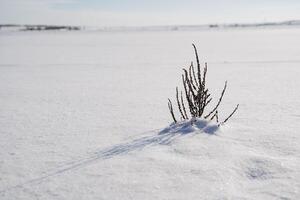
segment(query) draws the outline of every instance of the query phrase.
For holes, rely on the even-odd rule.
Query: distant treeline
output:
[[[70,30],[68,31],[74,30],[78,30],[82,29],[78,26],[66,26],[48,25],[26,25],[8,24],[2,24],[1,26],[0,24],[0,29],[5,28],[21,28],[18,30],[25,31],[36,31],[53,30]]]
[[[72,26],[50,25],[31,25],[9,24],[0,24],[0,29],[4,30],[6,29],[10,30],[23,31],[44,31],[59,30],[74,31],[83,30],[106,31],[183,31],[187,30],[191,31],[196,30],[216,29],[239,28],[245,28],[268,27],[292,26],[300,27],[300,20],[288,20],[290,21],[274,22],[252,23],[241,23],[215,24],[193,25],[177,25],[155,26],[132,26],[125,27],[127,26],[113,27],[92,27],[94,28],[88,27]]]

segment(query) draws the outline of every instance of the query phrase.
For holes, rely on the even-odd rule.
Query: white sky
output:
[[[104,26],[136,26],[159,25],[186,25],[216,23],[241,23],[264,22],[280,21],[296,19],[300,19],[300,0],[203,0],[110,0],[0,0],[0,23],[35,24],[58,24]]]

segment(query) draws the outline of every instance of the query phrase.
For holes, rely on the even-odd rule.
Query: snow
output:
[[[256,28],[244,30],[167,31],[117,32],[15,32],[5,31],[0,33],[0,199],[165,199],[298,199],[300,195],[300,149],[299,76],[300,28],[262,29]],[[228,80],[228,87],[219,111],[221,120],[227,116],[236,104],[240,104],[239,110],[225,125],[218,128],[214,124],[199,120],[192,127],[190,122],[169,125],[172,121],[167,105],[167,98],[175,98],[175,85],[181,86],[181,69],[194,60],[192,43],[197,44],[201,62],[208,62],[208,86],[217,101],[225,81]]]

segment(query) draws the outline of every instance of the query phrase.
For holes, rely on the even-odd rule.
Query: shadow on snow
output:
[[[219,127],[216,125],[209,124],[207,121],[201,120],[195,120],[192,125],[191,121],[185,121],[175,124],[174,123],[162,130],[157,134],[149,136],[145,136],[131,141],[126,143],[115,145],[106,149],[101,150],[88,157],[78,160],[70,162],[51,172],[45,172],[45,175],[27,181],[0,191],[0,195],[1,194],[14,189],[21,188],[26,185],[32,184],[36,184],[42,182],[47,179],[78,168],[84,167],[97,161],[111,158],[115,156],[127,154],[127,153],[139,150],[149,146],[160,145],[168,145],[172,143],[175,139],[184,135],[201,132],[208,134],[215,134]]]

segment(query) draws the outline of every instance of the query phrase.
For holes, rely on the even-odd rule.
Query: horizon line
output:
[[[300,19],[291,19],[291,20],[271,21],[252,22],[247,22],[243,23],[243,22],[238,23],[234,22],[226,23],[212,23],[192,24],[175,24],[155,25],[111,25],[106,26],[100,25],[69,25],[63,24],[65,25],[51,24],[46,24],[36,23],[38,24],[30,23],[0,23],[0,27],[3,26],[56,26],[60,27],[64,26],[71,27],[89,27],[110,28],[135,28],[142,27],[140,28],[147,27],[172,27],[177,26],[181,27],[196,26],[209,26],[213,25],[220,26],[225,26],[236,25],[240,26],[259,25],[278,25],[290,23],[295,22],[299,22],[300,24]]]

